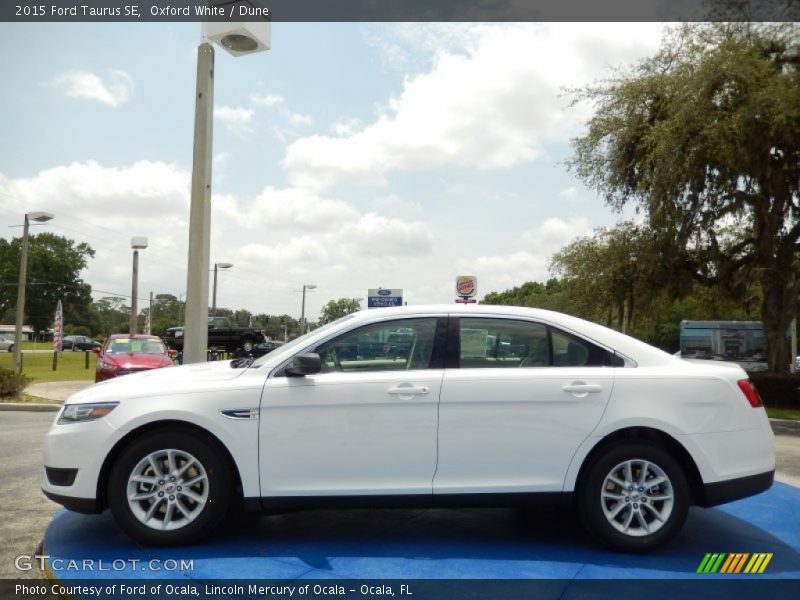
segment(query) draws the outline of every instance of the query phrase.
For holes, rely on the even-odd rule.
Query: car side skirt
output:
[[[244,498],[244,510],[255,512],[269,512],[286,510],[336,508],[406,508],[479,507],[496,508],[519,507],[565,507],[571,505],[573,493],[567,492],[538,492],[536,493],[515,493],[437,494],[365,495],[333,496],[291,496],[251,498]]]

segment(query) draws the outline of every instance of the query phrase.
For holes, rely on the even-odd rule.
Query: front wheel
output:
[[[676,460],[660,447],[648,443],[636,442],[614,446],[604,452],[592,463],[579,491],[579,509],[586,528],[603,544],[615,550],[627,552],[644,552],[652,550],[668,542],[680,531],[688,513],[689,497],[688,486],[684,472]]]
[[[196,541],[209,534],[222,520],[230,503],[232,482],[230,470],[216,445],[204,437],[180,431],[161,430],[147,435],[133,442],[118,458],[109,478],[108,500],[113,516],[123,531],[142,544],[159,546],[187,544]]]
[[[9,346],[8,351],[9,353],[10,351],[10,353],[14,351],[14,346],[13,344]]]
[[[253,350],[254,344],[252,340],[245,340],[242,344],[242,350],[247,353],[251,352]]]

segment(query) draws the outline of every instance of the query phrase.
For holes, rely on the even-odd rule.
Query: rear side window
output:
[[[555,328],[551,328],[553,366],[562,367],[586,366],[591,367],[624,367],[624,360],[611,352],[587,341]]]
[[[459,329],[459,364],[461,368],[486,368],[585,367],[624,367],[624,361],[612,352],[564,331],[535,322],[487,318],[461,318]]]

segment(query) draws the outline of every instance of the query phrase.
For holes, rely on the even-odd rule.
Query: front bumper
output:
[[[70,511],[86,514],[96,514],[102,511],[95,498],[80,498],[61,495],[51,492],[43,488],[42,491],[50,500],[60,504]]]
[[[770,488],[773,484],[775,471],[774,469],[763,473],[724,481],[704,484],[703,489],[703,496],[697,504],[704,507],[711,507],[758,494]]]

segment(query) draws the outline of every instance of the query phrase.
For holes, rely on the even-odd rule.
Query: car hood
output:
[[[173,393],[187,394],[207,391],[209,384],[219,381],[232,380],[242,375],[247,369],[230,367],[231,361],[215,361],[174,367],[148,370],[100,382],[74,394],[67,399],[65,403],[80,403],[110,401],[132,398],[163,395]]]
[[[119,366],[124,369],[140,369],[157,368],[172,365],[172,361],[167,355],[151,354],[123,353],[125,354],[107,354],[102,357],[103,362]]]

